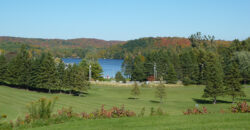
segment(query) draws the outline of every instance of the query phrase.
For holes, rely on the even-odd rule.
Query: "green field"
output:
[[[199,129],[203,130],[205,129],[209,130],[213,129],[217,129],[232,130],[232,129],[239,130],[245,130],[250,129],[250,114],[233,114],[219,114],[199,115],[195,115],[185,116],[181,115],[169,116],[164,116],[142,117],[144,118],[135,117],[115,119],[88,120],[84,120],[67,122],[63,124],[58,124],[42,127],[38,127],[34,129],[37,130],[78,130],[82,129],[101,130],[115,130],[119,129],[126,130],[145,130],[174,129],[181,129],[185,130],[190,129]]]
[[[250,114],[218,114],[221,109],[228,111],[231,106],[231,97],[222,97],[218,98],[218,105],[211,104],[208,100],[201,98],[204,86],[191,86],[183,87],[167,88],[167,98],[164,104],[157,103],[159,99],[155,98],[155,88],[141,88],[141,94],[138,99],[128,99],[130,97],[130,92],[131,88],[125,87],[92,86],[85,97],[79,97],[63,94],[50,94],[34,92],[4,86],[0,86],[0,114],[7,114],[7,120],[13,120],[20,116],[24,116],[25,112],[27,112],[25,108],[28,103],[43,97],[52,98],[58,95],[59,99],[56,105],[55,111],[60,108],[65,107],[73,107],[74,112],[91,112],[98,108],[103,104],[105,104],[105,108],[110,108],[113,106],[120,106],[124,104],[125,107],[136,112],[140,111],[142,107],[146,108],[146,117],[142,118],[131,118],[113,119],[91,120],[85,120],[68,122],[63,124],[52,125],[47,128],[53,129],[67,129],[72,128],[78,129],[82,127],[90,129],[113,129],[117,128],[124,129],[131,128],[135,129],[139,128],[143,129],[158,128],[164,129],[169,127],[174,128],[201,128],[205,123],[208,129],[215,125],[219,128],[235,128],[239,127],[243,128],[249,127],[249,123],[250,118]],[[194,107],[197,103],[199,107],[204,106],[213,114],[204,115],[184,116],[182,112],[188,108]],[[161,106],[170,116],[148,117],[151,107],[158,107]],[[245,86],[245,93],[248,95],[242,99],[250,102],[250,87]],[[47,129],[44,126],[40,128]],[[191,124],[193,120],[195,124]],[[233,123],[235,127],[232,127]]]

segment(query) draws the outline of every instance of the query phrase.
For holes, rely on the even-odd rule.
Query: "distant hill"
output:
[[[191,41],[187,38],[179,37],[148,37],[142,38],[126,41],[107,41],[98,39],[88,38],[66,39],[68,40],[58,39],[51,39],[31,38],[9,37],[4,36],[0,37],[0,53],[2,49],[3,50],[8,53],[12,52],[16,52],[21,46],[23,44],[27,45],[30,50],[32,54],[40,54],[44,51],[50,51],[54,56],[59,57],[79,57],[84,58],[82,57],[93,58],[109,58],[120,59],[124,58],[125,53],[146,52],[153,50],[155,50],[172,47],[187,47],[191,45]],[[216,40],[215,42],[218,44],[225,44],[230,43],[230,41]]]
[[[79,47],[84,48],[88,47],[103,48],[113,45],[118,44],[122,44],[126,42],[124,41],[108,41],[97,39],[85,38],[71,39],[67,40],[59,39],[50,39],[32,38],[26,38],[14,37],[10,37],[0,36],[0,44],[3,43],[20,43],[27,44],[35,46],[46,47],[54,47],[79,48]]]

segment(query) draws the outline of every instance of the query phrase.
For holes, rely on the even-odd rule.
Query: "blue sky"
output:
[[[59,38],[63,39],[78,38],[95,38],[107,40],[128,40],[142,37],[157,36],[172,36],[187,37],[192,34],[198,32],[202,32],[203,34],[214,35],[218,39],[232,40],[236,38],[242,40],[250,36],[250,0],[38,0],[0,0],[0,36],[11,36],[35,38]]]

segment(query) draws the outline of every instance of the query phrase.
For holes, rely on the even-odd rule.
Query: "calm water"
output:
[[[108,77],[106,76],[113,78],[114,78],[116,73],[119,71],[121,71],[121,67],[122,67],[123,60],[111,59],[99,59],[98,61],[101,66],[103,70],[103,77]],[[79,64],[81,61],[81,59],[77,58],[63,58],[62,61],[63,59],[64,63],[74,63]]]

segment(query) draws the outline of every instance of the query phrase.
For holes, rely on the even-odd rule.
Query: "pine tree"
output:
[[[73,90],[78,91],[87,91],[89,84],[84,74],[84,70],[80,67],[75,64],[74,64],[72,68],[72,76],[70,85],[71,85]]]
[[[23,45],[15,58],[14,58],[9,62],[7,70],[7,79],[10,85],[11,84],[16,85],[24,87],[25,86],[27,88],[29,82],[28,82],[31,65],[31,59],[28,52],[27,53],[26,46]]]
[[[146,78],[146,76],[144,72],[144,68],[143,64],[138,64],[134,66],[133,71],[131,77],[133,81],[144,81]]]
[[[57,88],[58,86],[58,80],[56,74],[56,66],[53,58],[51,54],[49,53],[45,55],[42,60],[39,68],[38,82],[37,86],[40,88],[44,88],[49,90],[49,94],[50,93],[52,89],[59,89]]]
[[[155,96],[158,98],[160,98],[160,103],[163,103],[163,101],[166,97],[166,92],[164,84],[161,82],[156,88]]]
[[[209,52],[206,57],[205,64],[204,73],[205,81],[206,88],[205,86],[203,97],[208,98],[208,97],[212,97],[213,99],[213,103],[216,104],[216,98],[219,96],[223,95],[224,91],[223,80],[223,71],[220,63],[218,59],[217,55],[211,52]]]
[[[88,78],[89,78],[89,68],[91,64],[91,78],[95,80],[103,80],[102,73],[103,71],[101,65],[97,62],[99,61],[88,62],[88,61],[84,59],[80,62],[79,66],[84,70],[85,77]]]
[[[136,100],[136,97],[140,95],[140,90],[138,85],[135,81],[133,89],[131,91],[131,95],[135,97]]]
[[[122,81],[125,82],[125,79],[120,71],[118,71],[115,76],[116,82]]]
[[[88,60],[83,59],[82,60],[79,64],[79,65],[84,71],[85,76],[88,77],[89,73],[89,65],[87,61]]]
[[[194,69],[194,65],[192,61],[193,61],[191,55],[189,51],[185,52],[184,51],[181,55],[180,53],[180,60],[182,71],[182,80],[184,83],[184,77],[186,80],[186,78],[190,79],[190,82],[191,84],[195,82],[191,79],[194,79],[191,77],[194,77],[193,73],[195,72]]]
[[[145,81],[146,79],[144,64],[145,59],[144,56],[140,55],[139,55],[135,57],[133,67],[131,78],[133,81]]]
[[[5,57],[2,53],[0,56],[0,84],[3,83],[5,83],[6,76],[7,66],[7,62]]]
[[[37,86],[39,83],[40,65],[41,65],[42,57],[38,57],[40,58],[36,58],[31,61],[31,65],[28,81],[28,86],[35,88],[38,88],[38,86]]]
[[[63,89],[64,85],[64,80],[65,70],[65,66],[64,62],[60,59],[59,64],[57,66],[57,70],[58,84],[58,89],[61,90]]]
[[[177,77],[173,64],[171,64],[168,66],[167,77],[167,83],[175,84],[177,81],[178,80]]]
[[[65,71],[64,80],[63,78],[64,84],[63,85],[64,89],[69,90],[71,90],[69,92],[71,93],[72,88],[73,89],[71,84],[73,79],[72,76],[73,78],[73,73],[71,64],[69,64]]]
[[[232,103],[236,102],[235,101],[235,98],[239,96],[245,96],[245,94],[243,90],[242,92],[242,87],[240,83],[241,81],[240,70],[239,72],[238,63],[237,65],[236,61],[231,61],[231,63],[225,68],[227,68],[227,72],[225,74],[225,81],[226,89],[225,89],[227,94],[231,96],[232,96]]]
[[[96,61],[94,62],[89,63],[91,64],[91,72],[92,76],[91,74],[92,77],[91,78],[95,80],[103,80],[102,73],[103,71],[101,65]],[[89,70],[89,65],[88,68]],[[87,73],[89,74],[88,71]]]
[[[203,82],[203,75],[202,77],[203,71],[203,64],[202,60],[204,56],[204,53],[202,52],[205,52],[200,49],[194,48],[190,51],[190,53],[192,61],[192,67],[191,71],[192,70],[190,74],[190,80],[191,80],[193,84],[202,84]]]

